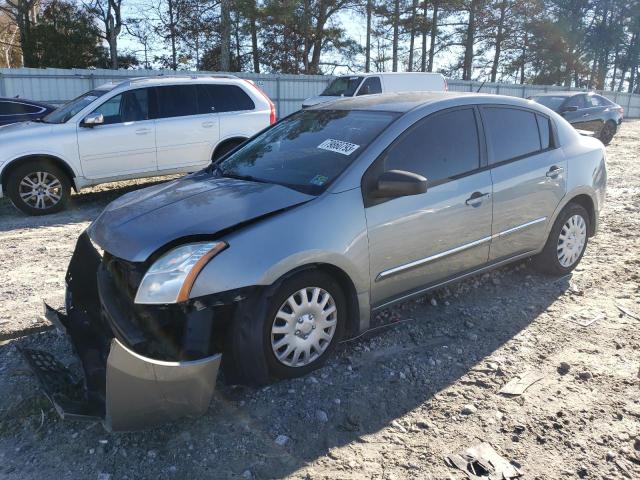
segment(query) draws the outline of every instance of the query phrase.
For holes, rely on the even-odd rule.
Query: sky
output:
[[[337,15],[336,20],[345,30],[347,35],[364,47],[366,40],[366,21],[364,16],[354,11],[349,11],[341,12]],[[141,60],[143,60],[142,46],[138,42],[123,31],[118,40],[118,44],[120,52],[132,52]],[[154,55],[168,54],[168,48],[161,43],[153,44],[149,57],[152,59]],[[135,17],[138,5],[129,3],[124,14],[124,18]],[[435,69],[446,66],[449,61],[449,55],[441,55],[436,58]],[[345,67],[340,66],[334,69],[333,74],[343,74],[354,73]],[[336,55],[326,55],[322,61],[335,61],[340,64],[341,59]],[[420,55],[420,39],[416,43],[417,48],[415,54]],[[359,62],[364,68],[364,55],[360,55]],[[404,41],[405,51],[408,47],[408,41]],[[325,69],[326,73],[332,73],[331,69]],[[391,70],[390,61],[387,69]],[[249,46],[245,44],[245,50]]]

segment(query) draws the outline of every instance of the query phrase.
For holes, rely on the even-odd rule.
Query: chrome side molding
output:
[[[431,262],[463,251],[499,238],[503,238],[532,226],[546,221],[548,217],[542,217],[492,235],[439,253],[434,255],[397,266],[379,273],[375,280],[376,282],[405,271]]]

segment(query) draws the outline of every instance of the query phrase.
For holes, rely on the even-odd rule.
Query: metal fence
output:
[[[129,78],[162,74],[171,75],[176,73],[168,70],[115,70],[65,69],[33,69],[29,68],[11,69],[0,69],[0,96],[12,97],[16,96],[58,104],[63,103],[83,93],[104,83],[121,81]],[[317,75],[259,74],[242,72],[234,74],[241,78],[253,80],[269,95],[276,105],[279,117],[287,115],[299,109],[304,99],[316,95],[324,89],[333,77]],[[525,98],[540,93],[558,91],[567,91],[566,87],[535,85],[524,85],[500,83],[484,83],[475,81],[449,80],[448,84],[451,91],[467,91],[500,94]],[[602,91],[598,92],[624,107],[626,118],[640,118],[640,95],[620,92]],[[196,72],[201,76],[214,72]],[[195,72],[178,72],[186,74]]]

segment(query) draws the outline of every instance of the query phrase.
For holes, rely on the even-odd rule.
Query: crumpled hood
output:
[[[88,232],[91,239],[107,252],[122,259],[134,262],[143,262],[154,252],[168,243],[181,238],[196,235],[210,235],[271,213],[309,201],[315,197],[281,186],[226,178],[215,177],[204,171],[177,180],[129,193],[112,202],[90,226]]]

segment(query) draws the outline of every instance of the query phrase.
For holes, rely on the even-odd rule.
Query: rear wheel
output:
[[[616,132],[616,127],[613,121],[607,121],[603,126],[600,132],[598,137],[604,145],[608,145],[612,140]]]
[[[589,221],[589,215],[585,208],[575,203],[571,203],[565,207],[556,220],[543,250],[539,255],[534,258],[534,265],[541,271],[554,275],[564,275],[570,272],[577,266],[585,252],[588,243]]]
[[[66,173],[52,163],[46,160],[36,160],[27,162],[15,168],[9,175],[6,183],[8,196],[16,208],[30,215],[44,215],[60,211],[66,206],[70,195],[71,183]]]
[[[218,160],[244,142],[245,140],[241,139],[232,140],[228,141],[217,147],[213,155],[212,161],[216,161]]]

